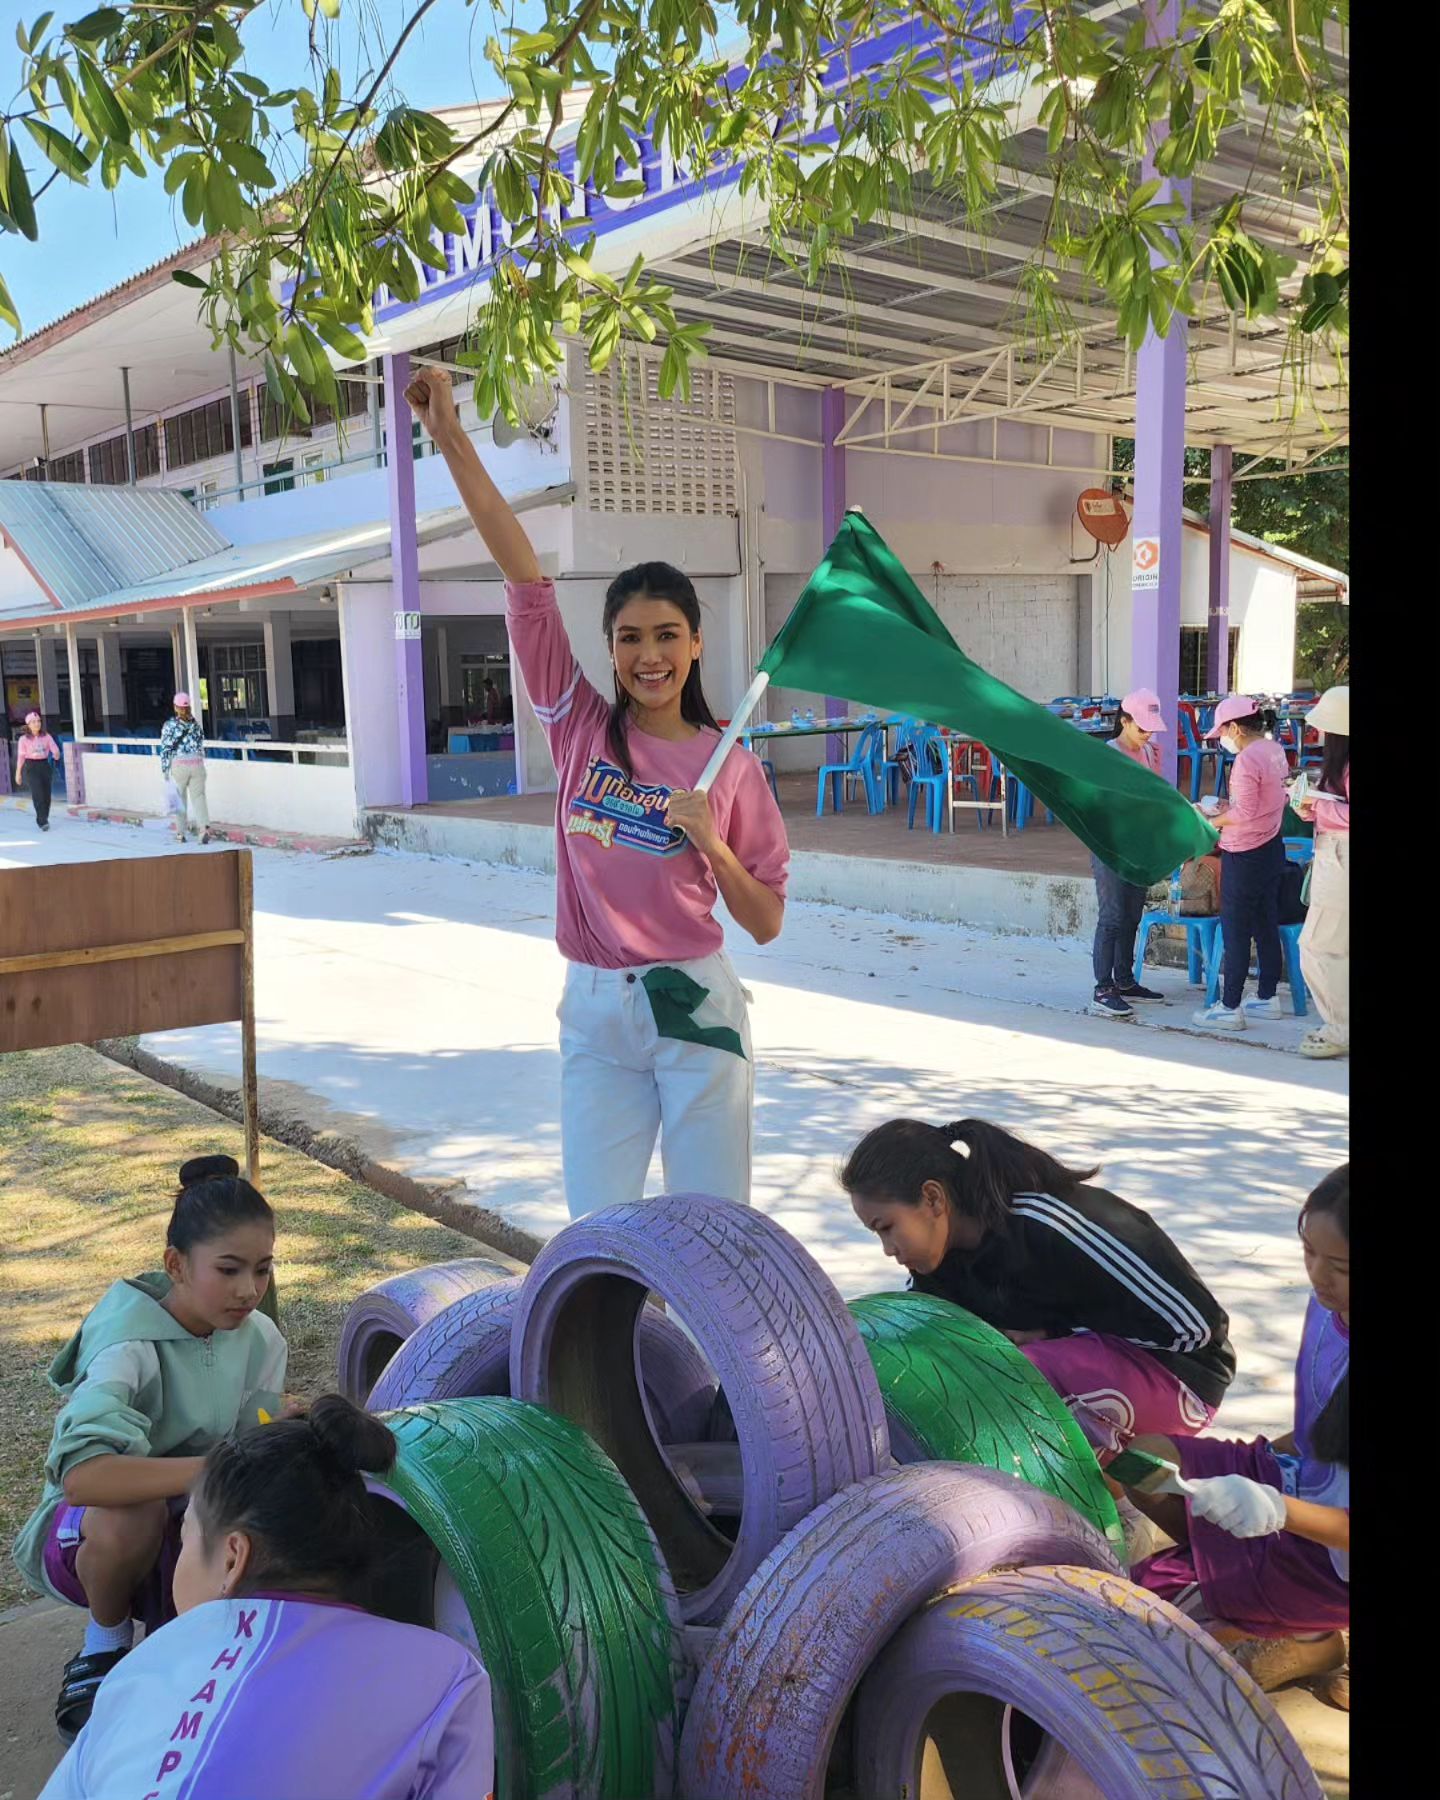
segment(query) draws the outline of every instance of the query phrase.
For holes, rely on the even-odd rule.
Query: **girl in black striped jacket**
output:
[[[857,1217],[910,1273],[913,1290],[946,1298],[994,1326],[1015,1342],[1055,1388],[1099,1452],[1118,1452],[1137,1434],[1193,1435],[1209,1424],[1236,1370],[1226,1314],[1174,1243],[1145,1212],[1090,1182],[1098,1170],[1074,1171],[992,1123],[970,1119],[939,1127],[901,1118],[872,1130],[853,1151],[840,1177]]]

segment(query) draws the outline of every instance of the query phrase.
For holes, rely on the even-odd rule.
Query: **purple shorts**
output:
[[[1191,1437],[1209,1425],[1216,1412],[1156,1359],[1117,1336],[1089,1332],[1022,1345],[1023,1353],[1056,1390],[1095,1449],[1121,1452],[1135,1436],[1152,1434]]]
[[[157,1562],[132,1595],[132,1616],[143,1623],[148,1634],[176,1616],[172,1595],[173,1577],[180,1550],[182,1525],[187,1499],[182,1495],[169,1501],[169,1516]],[[89,1602],[76,1570],[76,1560],[82,1537],[82,1523],[86,1508],[62,1503],[53,1516],[43,1549],[43,1567],[46,1578],[55,1593],[88,1610]]]
[[[1337,1574],[1327,1549],[1287,1531],[1252,1539],[1239,1539],[1207,1521],[1194,1518],[1187,1505],[1189,1543],[1164,1550],[1133,1568],[1132,1580],[1192,1615],[1236,1626],[1259,1638],[1349,1628],[1349,1585]],[[1282,1472],[1267,1440],[1194,1439],[1177,1445],[1182,1476],[1192,1478],[1237,1474],[1284,1492]]]

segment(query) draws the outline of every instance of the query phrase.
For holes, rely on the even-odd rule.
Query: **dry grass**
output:
[[[0,1609],[28,1596],[7,1548],[40,1494],[42,1464],[58,1400],[44,1373],[54,1355],[113,1280],[158,1267],[178,1166],[191,1155],[214,1152],[242,1155],[240,1130],[207,1109],[81,1047],[0,1057],[0,1541]],[[290,1347],[288,1390],[309,1397],[332,1388],[339,1329],[347,1305],[374,1281],[422,1264],[485,1253],[475,1242],[403,1207],[284,1146],[266,1141],[261,1185],[278,1213],[277,1273],[282,1325]]]

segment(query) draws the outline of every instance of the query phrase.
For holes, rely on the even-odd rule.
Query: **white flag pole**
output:
[[[769,673],[762,670],[758,673],[743,697],[730,722],[725,729],[696,785],[696,792],[707,792],[717,777],[730,751],[739,738],[769,684]]]

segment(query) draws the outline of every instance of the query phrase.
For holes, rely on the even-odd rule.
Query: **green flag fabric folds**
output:
[[[774,684],[839,696],[956,729],[981,741],[1108,866],[1130,882],[1148,886],[1167,877],[1181,862],[1212,849],[1217,835],[1170,784],[997,680],[963,653],[875,528],[861,514],[851,511],[760,666]]]

